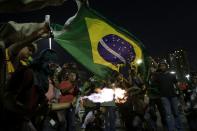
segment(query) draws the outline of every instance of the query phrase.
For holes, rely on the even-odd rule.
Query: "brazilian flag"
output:
[[[133,64],[140,68],[144,71],[145,67],[144,63],[140,64],[140,67],[138,63],[139,59],[143,61],[144,57],[143,50],[143,46],[140,41],[139,41],[132,35],[126,31],[116,26],[105,18],[92,9],[86,6],[82,6],[78,11],[77,15],[68,20],[66,23],[70,23],[67,26],[53,25],[54,30],[63,32],[55,36],[55,41],[70,54],[79,62],[96,75],[105,78],[111,75],[111,72],[114,70],[119,71],[120,65],[129,64]]]

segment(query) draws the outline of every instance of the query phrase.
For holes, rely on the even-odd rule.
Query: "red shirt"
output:
[[[182,90],[182,91],[187,89],[188,88],[188,84],[184,82],[181,82],[179,86],[180,90]]]
[[[59,99],[60,104],[61,103],[68,102],[72,102],[74,98],[74,91],[75,87],[73,85],[70,81],[62,81],[59,85],[59,86],[63,93],[62,94]],[[65,92],[67,93],[64,93]]]

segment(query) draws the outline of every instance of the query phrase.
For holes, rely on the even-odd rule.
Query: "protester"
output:
[[[77,88],[75,82],[77,78],[77,74],[76,73],[72,71],[69,71],[64,73],[67,73],[65,77],[65,74],[62,74],[63,79],[62,80],[60,83],[59,87],[61,91],[62,95],[60,96],[59,101],[61,103],[73,103],[74,100],[76,100],[77,90]],[[74,105],[71,105],[69,108],[65,109],[63,109],[61,113],[63,118],[61,119],[65,121],[61,121],[66,125],[62,128],[64,128],[64,130],[70,131],[74,131],[76,130],[75,121],[75,110]]]
[[[37,48],[37,45],[34,43],[33,42],[38,40],[39,39],[49,37],[51,33],[50,34],[50,29],[48,25],[45,23],[23,24],[17,24],[13,22],[9,22],[9,24],[2,27],[1,32],[3,36],[4,32],[5,34],[10,34],[5,39],[5,43],[7,47],[5,52],[6,54],[7,72],[7,78],[9,78],[12,73],[21,65],[28,65],[32,58],[31,57],[34,52],[36,52]],[[8,29],[6,29],[10,27],[6,27],[10,24],[13,25],[15,24],[21,27],[22,28],[23,26],[23,30],[20,32],[9,32],[5,33]],[[37,24],[37,27],[35,27],[36,25]],[[30,27],[27,29],[25,28]]]
[[[46,95],[45,95],[48,90],[49,86],[49,81],[48,79],[52,72],[51,71],[49,67],[50,64],[56,62],[57,58],[56,52],[52,50],[47,49],[43,51],[42,51],[38,57],[34,60],[30,66],[24,67],[19,70],[16,71],[11,77],[6,88],[4,89],[3,104],[3,111],[1,117],[1,123],[3,123],[1,129],[7,131],[15,131],[30,130],[35,131],[35,127],[32,123],[31,120],[37,116],[38,114],[42,114],[43,115],[47,112],[48,104]]]
[[[149,74],[148,81],[148,95],[150,99],[150,101],[148,109],[149,110],[148,112],[150,115],[149,121],[151,126],[154,130],[158,130],[165,126],[166,125],[165,118],[165,114],[163,108],[163,106],[161,102],[161,98],[159,89],[158,85],[159,86],[156,82],[157,76],[159,72],[158,71],[158,65],[154,59],[152,58],[151,57],[150,62]],[[159,116],[161,119],[161,123],[159,126],[158,124]],[[158,111],[160,116],[157,115],[157,113]]]
[[[168,66],[166,62],[164,61],[163,61],[159,63],[158,67],[159,71],[160,71],[156,77],[156,81],[160,92],[162,105],[163,105],[165,113],[165,119],[167,124],[167,128],[169,131],[173,131],[175,129],[180,130],[178,131],[184,130],[183,127],[181,117],[179,111],[178,104],[179,106],[179,100],[176,94],[175,89],[177,85],[178,87],[178,82],[175,75],[171,74],[168,70]]]
[[[187,116],[189,127],[189,128],[191,131],[195,131],[197,128],[197,124],[196,126],[197,120],[197,74],[193,74],[191,77],[191,85],[189,94],[190,100],[188,102],[189,109],[187,113],[188,113]]]

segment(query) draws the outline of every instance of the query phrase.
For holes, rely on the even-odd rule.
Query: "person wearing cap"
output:
[[[162,105],[164,109],[165,117],[166,122],[168,131],[172,131],[177,130],[177,131],[181,131],[185,130],[183,128],[182,121],[178,107],[179,103],[179,100],[176,93],[175,89],[179,84],[179,82],[177,80],[175,75],[170,73],[168,70],[168,64],[165,62],[167,61],[161,61],[158,66],[159,73],[155,76],[155,83],[156,83],[159,90]]]

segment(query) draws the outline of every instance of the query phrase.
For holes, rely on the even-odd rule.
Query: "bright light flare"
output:
[[[184,76],[189,80],[190,79],[190,75],[188,74]]]
[[[174,71],[170,71],[170,74],[176,74],[176,72]]]
[[[95,103],[99,103],[108,102],[115,100],[116,103],[125,103],[127,99],[127,95],[126,97],[127,92],[124,90],[120,88],[111,89],[109,88],[103,88],[103,89],[98,92],[99,93],[94,93],[88,96],[81,97],[83,98],[81,99],[86,99],[86,98]]]
[[[136,59],[136,63],[139,65],[143,62],[142,59],[138,59],[137,61]]]

